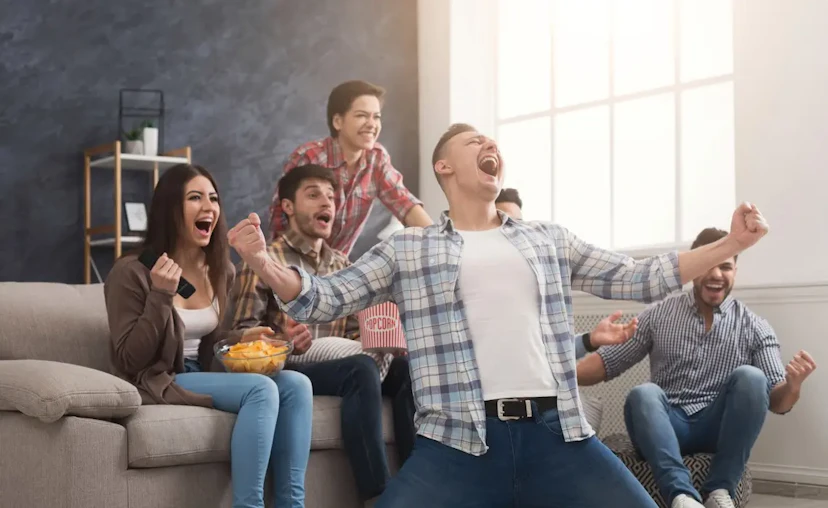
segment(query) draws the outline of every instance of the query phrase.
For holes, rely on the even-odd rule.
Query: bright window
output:
[[[733,91],[732,0],[498,0],[497,28],[497,137],[508,166],[505,185],[520,190],[526,219],[552,220],[565,225],[586,240],[611,249],[633,249],[689,243],[704,226],[728,227],[735,202]]]

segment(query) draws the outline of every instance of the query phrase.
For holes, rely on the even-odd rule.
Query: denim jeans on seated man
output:
[[[344,447],[353,470],[359,495],[366,500],[379,496],[384,491],[390,475],[382,429],[382,401],[384,396],[391,398],[396,447],[399,463],[404,463],[411,453],[414,443],[415,430],[413,416],[415,411],[410,381],[408,360],[404,357],[394,358],[385,379],[381,382],[378,366],[372,358],[366,355],[359,354],[350,357],[313,364],[289,365],[288,368],[302,373],[311,380],[314,394],[342,397],[341,414],[341,428]]]
[[[633,388],[625,404],[625,422],[632,441],[637,451],[647,459],[665,499],[672,499],[681,494],[693,495],[695,491],[690,475],[683,463],[682,455],[701,453],[716,454],[702,491],[708,493],[721,489],[727,490],[732,497],[744,471],[751,450],[762,428],[769,408],[768,379],[760,369],[745,365],[734,370],[713,403],[696,413],[689,415],[681,408],[670,403],[666,394],[657,384],[649,383]]]

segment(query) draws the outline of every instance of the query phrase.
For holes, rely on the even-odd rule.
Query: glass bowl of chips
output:
[[[287,357],[293,352],[293,344],[284,340],[267,338],[261,338],[247,342],[237,342],[231,339],[220,340],[214,346],[214,354],[228,372],[251,373],[257,373],[267,375],[272,375],[281,371],[284,367]]]

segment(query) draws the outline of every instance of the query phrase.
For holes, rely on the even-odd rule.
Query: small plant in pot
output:
[[[144,154],[144,144],[141,138],[141,131],[136,128],[124,133],[126,138],[125,147],[122,153],[135,154]]]
[[[141,125],[144,148],[144,154],[153,156],[158,154],[158,130],[152,121],[144,121]]]

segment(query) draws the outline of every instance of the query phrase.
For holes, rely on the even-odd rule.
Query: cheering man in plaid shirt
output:
[[[349,81],[336,86],[330,94],[327,106],[327,120],[330,136],[303,145],[294,150],[284,168],[284,174],[299,165],[316,164],[333,169],[338,186],[335,196],[336,214],[332,222],[332,232],[328,242],[332,248],[349,255],[367,220],[376,197],[406,226],[429,226],[432,221],[417,198],[404,186],[402,175],[392,166],[389,154],[377,141],[381,128],[381,108],[385,91],[380,87],[364,81]],[[283,211],[277,187],[270,209],[271,233],[274,239],[289,228],[288,220]]]
[[[412,451],[415,434],[413,423],[414,409],[407,357],[398,357],[385,364],[386,373],[383,380],[374,359],[364,354],[352,354],[353,348],[347,348],[348,357],[327,358],[323,361],[295,363],[288,359],[288,367],[303,373],[312,381],[314,395],[342,396],[341,423],[343,441],[360,496],[367,501],[380,495],[391,477],[382,432],[382,400],[384,395],[391,398],[395,440],[399,462],[403,464]],[[279,180],[279,192],[290,223],[289,229],[272,242],[269,248],[269,256],[284,266],[299,266],[315,275],[324,276],[346,268],[350,263],[345,255],[331,248],[326,241],[331,232],[331,221],[335,215],[334,198],[338,185],[331,169],[312,164],[297,166]],[[295,355],[309,355],[312,340],[325,337],[359,338],[359,326],[356,316],[351,315],[310,327],[290,321],[282,312],[272,290],[258,276],[247,263],[243,263],[230,297],[234,310],[233,329],[244,329],[267,325],[277,331],[278,335],[293,342]]]
[[[785,368],[780,357],[780,345],[771,326],[730,295],[736,275],[736,258],[735,254],[694,280],[693,288],[664,300],[642,312],[633,339],[621,345],[600,348],[577,365],[578,384],[590,385],[616,377],[649,355],[652,382],[634,388],[628,396],[625,407],[626,427],[635,447],[651,466],[662,497],[674,508],[701,508],[702,495],[694,488],[689,471],[682,460],[682,454],[706,452],[715,454],[703,491],[707,495],[706,508],[734,508],[732,497],[743,474],[751,450],[758,437],[768,411],[780,414],[790,411],[798,399],[803,381],[817,366],[807,351],[799,351]],[[723,231],[708,227],[697,236],[692,248],[715,243],[728,235]]]
[[[758,241],[768,230],[758,209],[744,203],[734,212],[730,234],[718,242],[687,252],[674,252],[638,261],[585,243],[562,226],[534,221],[515,221],[495,209],[495,200],[502,186],[504,166],[496,144],[469,125],[452,125],[437,143],[433,155],[433,168],[450,206],[438,224],[424,228],[406,228],[372,248],[353,265],[328,277],[313,277],[300,268],[282,266],[269,258],[258,217],[253,213],[228,232],[229,242],[275,292],[285,310],[299,322],[326,322],[388,300],[398,304],[408,346],[418,434],[414,451],[378,502],[377,507],[585,507],[655,508],[655,503],[624,465],[597,439],[584,416],[577,385],[571,292],[578,289],[608,299],[657,300]]]

